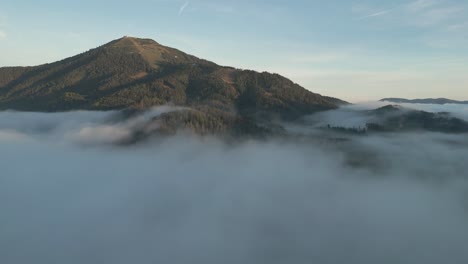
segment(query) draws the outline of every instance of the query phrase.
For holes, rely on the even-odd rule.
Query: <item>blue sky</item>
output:
[[[0,66],[35,65],[58,60],[84,51],[125,35],[152,38],[161,43],[218,63],[243,68],[280,73],[312,91],[345,99],[353,102],[395,96],[412,98],[425,97],[445,97],[468,100],[468,0],[428,0],[364,1],[330,0],[326,1],[246,0],[227,1],[223,0],[154,0],[114,1],[100,0],[63,1],[53,0],[31,1],[0,1]]]

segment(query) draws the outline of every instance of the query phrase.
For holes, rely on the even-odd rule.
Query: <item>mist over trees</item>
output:
[[[276,137],[227,141],[211,135],[200,136],[181,129],[173,136],[156,136],[136,144],[122,145],[134,132],[148,130],[148,120],[185,110],[166,107],[123,118],[120,112],[75,112],[46,114],[42,113],[0,112],[0,192],[2,215],[0,219],[0,263],[280,263],[444,263],[462,263],[468,259],[467,178],[468,134],[421,132],[377,133],[364,136],[323,131],[320,124],[334,124],[351,127],[367,121],[360,111],[351,112],[342,110],[311,116],[303,124],[285,128],[304,135],[293,139]]]

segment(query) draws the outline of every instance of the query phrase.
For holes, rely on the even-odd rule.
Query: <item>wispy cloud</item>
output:
[[[421,26],[427,26],[440,25],[446,23],[452,23],[458,21],[463,18],[466,10],[465,6],[445,1],[429,0],[418,0],[411,2],[403,7],[411,22],[416,25]]]
[[[0,39],[5,39],[7,36],[7,34],[3,31],[0,30]]]
[[[384,16],[392,12],[395,19],[401,22],[415,26],[427,26],[440,25],[444,23],[459,24],[461,18],[466,18],[466,5],[455,3],[450,1],[432,0],[415,0],[392,7],[394,8],[379,8],[375,6],[361,5],[354,6],[352,10],[355,14],[361,15],[358,19],[363,19]]]
[[[468,30],[468,21],[466,22],[464,22],[456,24],[449,25],[447,28],[449,31],[457,31]]]
[[[187,7],[188,7],[190,3],[189,2],[185,2],[180,8],[178,14],[180,17],[184,12]]]
[[[358,19],[364,19],[374,17],[382,16],[387,14],[391,12],[394,9],[385,9],[387,10],[382,10],[371,13],[363,16]]]
[[[457,21],[463,18],[465,9],[461,6],[453,5],[431,5],[423,8],[415,9],[414,6],[407,6],[407,11],[410,16],[411,21],[417,25],[422,26],[442,25],[453,21]]]
[[[357,20],[362,20],[379,17],[379,28],[387,28],[392,30],[410,27],[416,29],[424,29],[424,31],[417,31],[414,37],[427,46],[441,48],[447,48],[464,45],[468,41],[467,29],[468,18],[467,13],[468,9],[468,5],[462,1],[440,0],[409,0],[402,3],[391,7],[379,5],[379,6],[364,4],[352,6],[352,11],[355,16],[358,16]]]
[[[354,15],[358,16],[357,19],[360,20],[370,18],[383,16],[388,14],[392,12],[395,8],[395,6],[391,7],[386,6],[388,7],[381,6],[379,7],[367,5],[354,5],[352,8],[352,13],[353,11]]]
[[[405,6],[410,10],[416,12],[424,11],[424,10],[434,6],[438,4],[440,2],[436,0],[417,0],[412,2],[411,2]]]

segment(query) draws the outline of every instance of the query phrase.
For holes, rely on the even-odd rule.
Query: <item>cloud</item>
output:
[[[107,143],[111,143],[126,140],[131,137],[131,131],[128,129],[120,127],[116,127],[111,125],[99,125],[101,126],[89,127],[85,127],[81,129],[75,134],[72,135],[72,138],[78,142],[82,142],[88,144]]]
[[[457,24],[466,21],[467,16],[466,18],[465,14],[466,6],[459,4],[455,4],[447,1],[425,0],[417,0],[403,6],[403,10],[407,13],[408,17],[408,22],[414,25],[421,26],[435,26],[443,24]]]
[[[447,24],[447,28],[451,25],[463,24],[466,20],[466,5],[448,1],[428,0],[416,0],[408,3],[398,5],[393,7],[394,8],[380,10],[371,6],[353,6],[353,12],[359,14],[365,14],[359,19],[363,19],[373,17],[384,16],[390,12],[394,13],[392,17],[395,21],[392,22],[392,25],[400,23],[403,23],[407,25],[422,27],[434,27]]]
[[[152,119],[162,114],[177,111],[185,110],[187,108],[182,107],[168,106],[160,106],[148,110],[138,115],[127,118],[121,113],[117,111],[106,111],[102,112],[82,111],[55,113],[16,112],[12,111],[0,112],[0,132],[4,132],[3,136],[19,135],[26,136],[36,140],[50,140],[67,143],[76,143],[88,145],[107,144],[116,143],[125,140],[129,138],[133,130],[139,129],[145,126]],[[146,129],[156,129],[157,127],[150,127]]]
[[[462,1],[428,0],[413,0],[385,8],[380,5],[354,5],[351,10],[355,15],[359,16],[358,20],[362,20],[370,18],[382,17],[377,24],[372,26],[373,29],[377,29],[381,31],[387,29],[392,31],[399,30],[407,30],[409,26],[417,30],[413,37],[416,41],[425,46],[433,48],[444,49],[458,49],[466,46],[468,35],[465,29],[468,18],[467,14],[468,6]],[[391,12],[391,17],[387,15]]]
[[[468,105],[462,104],[446,104],[442,105],[436,104],[407,104],[403,103],[405,104],[398,104],[406,108],[419,110],[423,111],[436,113],[443,112],[448,112],[452,115],[458,118],[468,121]]]
[[[172,108],[160,108],[123,120],[118,112],[73,112],[56,114],[0,112],[0,130],[13,134],[20,133],[32,139],[25,141],[0,140],[0,196],[2,203],[2,217],[0,223],[0,263],[114,263],[118,264],[131,263],[229,263],[357,263],[361,264],[380,263],[461,263],[468,258],[468,233],[466,159],[468,148],[466,135],[449,135],[429,133],[377,135],[368,137],[351,137],[337,143],[312,137],[302,141],[269,140],[225,143],[217,139],[180,136],[128,147],[95,144],[85,148],[66,136],[89,128],[96,128],[91,134],[112,135],[111,127],[130,127]],[[371,106],[353,106],[339,111],[338,115],[321,116],[340,122],[360,119],[351,110]],[[303,129],[317,130],[304,123]]]
[[[8,36],[7,35],[4,31],[0,30],[0,39],[4,39]]]
[[[426,10],[426,11],[420,14],[421,18],[417,21],[418,25],[423,25],[421,26],[430,25],[434,25],[442,23],[445,23],[452,20],[457,17],[455,16],[463,11],[463,9],[459,7],[445,7],[443,8],[435,8],[430,10]]]
[[[361,17],[358,19],[364,19],[374,17],[382,16],[387,14],[391,12],[393,10],[391,9],[385,9],[387,10],[383,10],[375,12],[372,13]]]
[[[364,5],[361,4],[357,5],[353,5],[351,11],[356,15],[361,16],[357,19],[360,20],[368,18],[377,17],[386,15],[392,12],[395,8],[379,8],[368,5]]]
[[[402,107],[402,110],[417,110],[434,113],[448,112],[453,117],[459,118],[468,121],[468,105],[458,104],[447,104],[443,105],[433,104],[424,104],[396,103],[376,101],[371,101],[367,102],[362,102],[352,105],[342,107],[336,110],[328,111],[315,114],[307,117],[306,119],[310,122],[314,124],[314,127],[323,127],[329,125],[337,127],[356,128],[364,128],[369,123],[378,123],[381,121],[381,117],[377,117],[373,114],[368,113],[367,111],[394,104]]]
[[[4,141],[6,142],[17,141],[21,141],[27,139],[27,136],[14,130],[4,130],[0,129],[0,142]]]
[[[180,8],[178,14],[180,16],[182,15],[185,10],[189,5],[190,4],[189,2],[185,2]]]
[[[406,5],[409,10],[416,12],[420,12],[426,10],[431,7],[433,7],[440,3],[440,1],[434,0],[417,0],[411,2]]]
[[[463,22],[455,24],[449,25],[448,28],[449,31],[463,31],[468,30],[468,21],[464,22]]]

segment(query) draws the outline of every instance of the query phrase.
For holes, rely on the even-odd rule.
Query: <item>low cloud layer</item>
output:
[[[19,263],[126,263],[344,263],[465,263],[468,259],[468,183],[466,178],[468,149],[468,135],[428,134],[391,134],[351,137],[346,142],[330,142],[324,139],[289,141],[276,140],[227,143],[211,138],[176,136],[165,140],[132,146],[120,147],[104,144],[123,136],[141,121],[162,113],[160,108],[126,121],[116,121],[114,112],[79,112],[47,114],[0,112],[0,206],[2,213],[0,220],[0,263],[14,264]],[[348,120],[359,118],[349,114]]]

